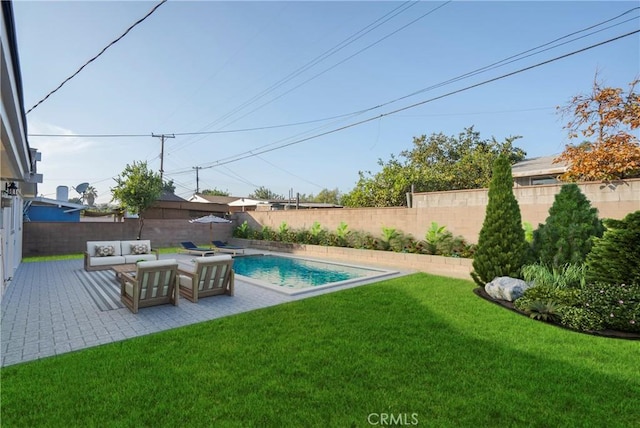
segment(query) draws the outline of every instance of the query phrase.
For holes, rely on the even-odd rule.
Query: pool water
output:
[[[303,289],[333,284],[355,279],[381,275],[384,271],[304,259],[269,255],[249,256],[235,257],[233,267],[236,274],[277,286],[292,289]]]

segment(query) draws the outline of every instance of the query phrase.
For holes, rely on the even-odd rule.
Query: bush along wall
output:
[[[266,226],[258,230],[250,228],[246,221],[234,230],[233,236],[239,238],[262,240],[290,243],[332,246],[360,249],[388,251],[436,255],[452,257],[472,258],[476,248],[475,244],[469,244],[461,236],[455,236],[443,226],[433,222],[430,229],[425,233],[425,239],[419,240],[410,235],[391,227],[383,227],[379,236],[367,232],[354,230],[349,230],[348,225],[343,222],[333,231],[323,228],[320,223],[316,221],[309,229],[292,229],[284,222],[276,229]]]

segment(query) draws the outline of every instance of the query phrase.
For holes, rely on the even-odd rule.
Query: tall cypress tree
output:
[[[499,276],[521,277],[521,268],[526,261],[528,244],[525,240],[524,230],[522,226],[520,209],[513,192],[513,179],[509,159],[502,154],[497,159],[493,167],[491,180],[488,192],[488,202],[484,222],[479,235],[478,248],[474,256],[472,277],[477,284],[482,286]]]
[[[540,225],[534,233],[533,248],[540,262],[552,268],[560,268],[569,263],[574,264],[583,264],[591,249],[593,238],[602,236],[603,228],[596,208],[591,207],[590,202],[575,183],[562,185],[560,192],[556,195],[544,225]]]

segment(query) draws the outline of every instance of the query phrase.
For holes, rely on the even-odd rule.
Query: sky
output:
[[[111,189],[127,164],[144,161],[176,186],[176,194],[187,199],[198,189],[218,189],[242,198],[263,186],[280,195],[318,194],[323,188],[347,193],[355,187],[361,171],[379,172],[379,163],[412,148],[414,137],[439,133],[457,135],[472,125],[482,138],[522,136],[514,143],[532,157],[559,154],[570,141],[556,106],[565,105],[573,96],[590,91],[595,75],[607,86],[624,88],[640,74],[640,32],[572,55],[567,55],[640,29],[638,1],[500,1],[496,2],[430,1],[294,1],[191,1],[169,0],[28,114],[29,145],[43,153],[37,170],[45,177],[37,193],[55,199],[57,186],[68,186],[71,198],[77,185],[86,181],[98,191],[97,203],[111,202]],[[155,7],[160,1],[16,1],[14,9],[25,106],[27,111]],[[161,134],[168,135],[161,155]]]

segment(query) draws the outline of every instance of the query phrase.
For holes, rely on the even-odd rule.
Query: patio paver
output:
[[[2,298],[0,329],[0,367],[7,366],[113,342],[262,308],[362,285],[380,280],[366,281],[290,296],[236,279],[235,296],[231,297],[224,295],[201,299],[197,305],[181,297],[179,306],[167,305],[144,308],[137,314],[132,313],[126,308],[104,311],[98,309],[74,272],[83,267],[82,259],[61,261],[22,263]],[[181,258],[185,255],[162,254],[161,258]]]

